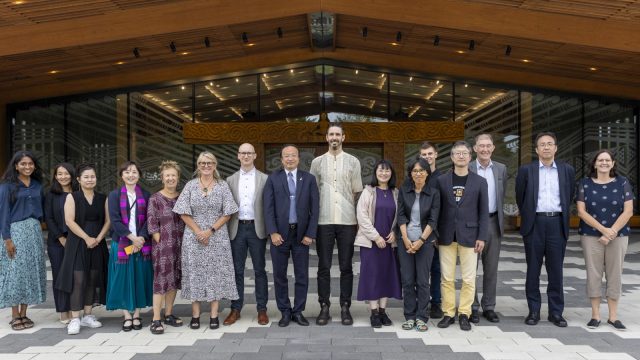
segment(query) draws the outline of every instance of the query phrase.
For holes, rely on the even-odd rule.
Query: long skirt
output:
[[[107,310],[126,310],[130,312],[134,312],[136,308],[143,308],[152,306],[153,302],[153,272],[151,259],[145,260],[140,252],[130,255],[127,264],[119,264],[117,256],[118,248],[118,241],[112,241],[109,259],[107,294],[106,306]]]
[[[14,259],[9,258],[5,249],[0,249],[0,309],[21,304],[33,305],[43,303],[46,299],[46,270],[44,246],[44,241],[39,220],[29,218],[21,221],[12,223],[10,231],[11,238],[16,248],[16,253]]]

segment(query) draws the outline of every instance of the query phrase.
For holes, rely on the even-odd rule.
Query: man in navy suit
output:
[[[288,145],[283,148],[281,153],[283,168],[269,175],[264,188],[264,217],[266,232],[270,235],[271,243],[270,251],[272,259],[276,304],[282,315],[278,325],[285,328],[292,320],[303,326],[309,326],[309,321],[301,314],[305,308],[308,286],[309,246],[316,237],[319,214],[319,193],[317,184],[314,176],[307,172],[297,169],[299,162],[299,152],[295,146]],[[295,281],[295,294],[293,308],[288,293],[287,267],[290,254],[293,262]]]
[[[573,188],[575,180],[575,169],[568,164],[555,161],[555,155],[557,151],[557,138],[552,132],[543,132],[536,136],[536,150],[539,160],[523,166],[518,170],[516,181],[516,200],[521,216],[520,232],[524,239],[527,268],[525,289],[529,311],[524,323],[535,326],[540,319],[541,298],[540,289],[540,274],[543,260],[545,264],[548,278],[547,292],[549,312],[548,320],[558,327],[567,327],[567,322],[562,316],[564,305],[563,282],[563,264],[569,231],[570,206],[573,200]]]
[[[459,257],[462,281],[458,311],[458,319],[461,330],[468,331],[472,329],[468,319],[472,312],[472,304],[474,300],[478,253],[481,253],[488,239],[489,218],[488,195],[488,188],[486,180],[482,177],[468,170],[471,157],[471,146],[464,141],[457,141],[451,149],[451,159],[454,165],[453,171],[440,175],[437,179],[437,188],[440,192],[441,203],[438,224],[438,243],[440,255],[442,302],[442,308],[444,316],[437,326],[443,329],[454,323],[454,319],[456,312],[456,300],[455,279],[456,261]]]

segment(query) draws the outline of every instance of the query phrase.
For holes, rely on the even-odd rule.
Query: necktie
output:
[[[288,186],[290,195],[289,224],[293,224],[297,223],[296,204],[296,200],[295,196],[296,192],[296,185],[293,176],[292,172],[288,172]]]

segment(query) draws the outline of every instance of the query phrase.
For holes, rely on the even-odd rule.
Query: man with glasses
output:
[[[353,283],[353,276],[352,263],[357,225],[355,206],[356,195],[363,190],[360,162],[357,158],[343,151],[342,146],[345,136],[344,131],[339,123],[331,123],[328,128],[326,138],[329,148],[328,152],[314,159],[311,164],[310,173],[316,177],[320,193],[320,214],[316,247],[318,255],[318,292],[321,309],[316,321],[317,325],[326,325],[330,318],[331,273],[330,272],[333,255],[334,244],[337,243],[340,274],[340,291],[341,321],[343,325],[350,325],[354,323],[349,310],[351,302]]]
[[[491,135],[486,133],[476,135],[473,149],[476,154],[476,160],[470,163],[469,170],[483,177],[487,182],[488,190],[489,223],[488,234],[489,238],[480,256],[483,268],[482,285],[482,298],[480,303],[476,286],[476,293],[472,307],[471,322],[479,323],[479,307],[482,306],[482,315],[490,322],[499,322],[499,318],[495,311],[498,267],[502,237],[504,230],[503,219],[504,221],[503,206],[507,183],[507,170],[505,165],[491,159],[495,147]]]
[[[567,327],[567,322],[562,316],[564,308],[563,279],[563,264],[566,246],[569,234],[569,222],[570,208],[574,194],[572,190],[575,182],[575,169],[569,165],[555,160],[557,149],[557,140],[555,134],[548,132],[541,132],[535,139],[538,160],[519,168],[516,180],[516,200],[521,218],[520,232],[524,239],[527,267],[525,289],[529,311],[524,323],[535,326],[540,320],[541,297],[540,290],[540,272],[544,261],[548,278],[547,292],[549,312],[548,320],[558,327]]]
[[[268,282],[265,267],[266,238],[263,209],[263,190],[268,176],[256,169],[254,163],[256,157],[255,148],[251,144],[245,143],[238,148],[238,159],[240,163],[240,170],[226,179],[233,195],[234,201],[239,205],[239,211],[231,216],[228,227],[230,236],[236,283],[239,299],[231,301],[231,311],[222,324],[227,325],[233,325],[240,317],[240,313],[243,306],[244,294],[244,271],[248,252],[250,253],[255,276],[255,293],[258,315],[257,320],[260,325],[266,325],[270,322],[267,313],[268,289]]]
[[[438,222],[440,262],[442,277],[441,281],[442,295],[442,305],[444,316],[437,326],[441,328],[446,328],[455,322],[456,306],[455,274],[457,258],[459,258],[462,280],[462,286],[460,292],[459,306],[457,310],[460,329],[466,331],[471,330],[469,318],[475,293],[476,272],[478,257],[488,239],[489,216],[487,181],[482,177],[469,171],[469,165],[471,158],[471,146],[464,141],[458,141],[452,146],[451,157],[454,166],[453,171],[441,175],[437,180],[437,188],[440,193],[441,204]]]
[[[430,317],[433,319],[439,319],[443,317],[443,314],[441,306],[441,274],[438,248],[435,248],[430,271]],[[431,173],[427,181],[429,186],[433,186],[436,184],[436,180],[441,173],[439,169],[436,168],[436,160],[438,156],[438,153],[435,145],[428,141],[426,141],[421,144],[419,155],[422,158],[426,160],[430,167]]]

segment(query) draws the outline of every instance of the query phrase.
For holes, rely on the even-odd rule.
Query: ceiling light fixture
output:
[[[436,35],[434,38],[433,46],[434,44],[434,46],[438,46],[440,42],[440,38],[439,35]]]
[[[283,31],[281,27],[278,27],[276,32],[278,37],[278,38],[282,39],[283,37]]]
[[[205,47],[209,48],[211,45],[211,43],[209,37],[205,37],[204,40]]]
[[[175,53],[177,50],[177,48],[174,42],[172,41],[169,46],[171,50],[172,53]]]
[[[366,27],[362,27],[361,31],[362,37],[366,39],[368,35],[368,27],[364,26]]]
[[[245,44],[249,43],[248,34],[245,32],[243,32],[241,36],[242,40]]]
[[[505,54],[506,56],[510,56],[512,51],[512,47],[509,45],[506,46]]]
[[[599,70],[595,67],[590,67],[589,69],[592,71],[596,71]]]
[[[474,51],[475,49],[475,40],[471,40],[469,41],[469,45],[468,47],[470,51]]]
[[[134,53],[135,58],[140,58],[140,53],[138,48],[136,46],[133,50],[133,55]]]
[[[396,42],[399,43],[401,42],[402,38],[402,32],[400,31],[398,31],[396,35]]]
[[[529,63],[531,61],[528,59],[523,59],[522,61],[526,63]]]

